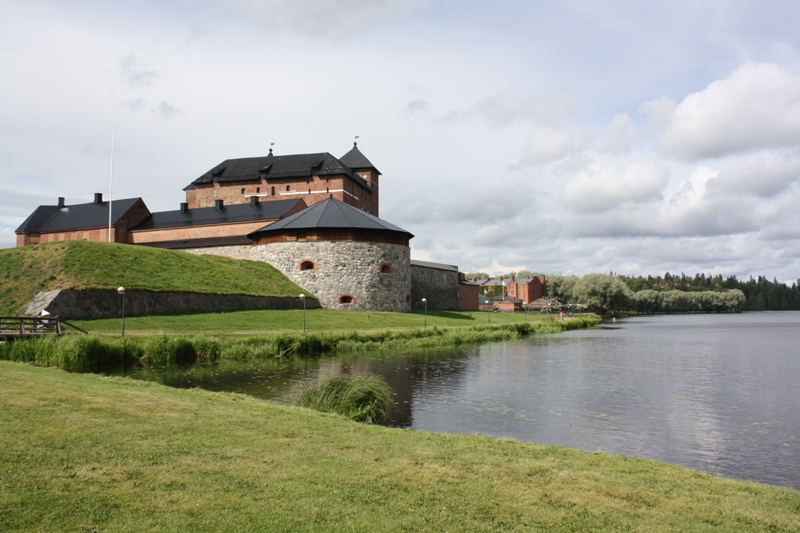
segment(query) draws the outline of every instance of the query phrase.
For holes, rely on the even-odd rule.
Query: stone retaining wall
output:
[[[457,270],[447,270],[411,265],[411,281],[412,287],[411,296],[413,308],[423,308],[422,298],[426,298],[428,309],[461,309],[461,292]]]
[[[131,290],[125,292],[125,316],[177,313],[190,311],[205,312],[213,312],[262,309],[303,309],[303,300],[297,297],[277,297],[234,294],[219,294],[167,291]],[[20,312],[25,315],[36,316],[45,308],[52,315],[67,319],[120,317],[122,312],[122,296],[114,289],[62,289],[41,292]],[[306,298],[306,308],[320,308],[319,302],[313,298]]]

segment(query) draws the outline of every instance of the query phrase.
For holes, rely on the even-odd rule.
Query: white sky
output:
[[[265,155],[272,141],[277,154],[325,152],[341,157],[359,134],[359,148],[381,170],[381,217],[414,233],[412,256],[495,273],[515,269],[572,274],[615,271],[626,274],[698,273],[762,275],[790,282],[800,277],[800,5],[784,0],[559,1],[357,0],[24,0],[0,0],[0,247],[14,246],[14,230],[38,204],[90,202],[94,192],[108,193],[112,125],[115,129],[114,198],[141,196],[152,211],[177,209],[187,184],[226,158]]]

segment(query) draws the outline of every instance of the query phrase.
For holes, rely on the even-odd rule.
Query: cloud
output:
[[[415,99],[407,104],[404,109],[403,113],[407,116],[424,113],[428,111],[431,105],[425,100],[419,99]]]
[[[575,174],[565,186],[561,194],[561,202],[567,210],[573,213],[597,213],[607,211],[626,203],[635,202],[639,203],[660,198],[667,184],[669,172],[666,167],[653,161],[648,161],[643,163],[632,164],[623,169],[597,164],[593,164]]]
[[[516,184],[492,185],[500,182],[495,179],[488,179],[474,185],[468,189],[459,190],[451,203],[443,207],[441,211],[446,220],[453,222],[468,222],[476,224],[490,224],[511,219],[526,211],[536,210],[536,206],[533,194],[522,185]]]
[[[660,140],[661,147],[666,153],[691,161],[740,153],[761,148],[788,146],[800,142],[800,77],[791,74],[776,65],[750,62],[744,65],[725,79],[716,81],[703,90],[689,95],[672,111],[666,130]]]
[[[287,30],[309,34],[340,38],[345,37],[354,32],[370,28],[375,25],[407,15],[428,5],[432,0],[239,0],[205,0],[210,4],[217,4],[226,11],[234,10],[258,25],[268,24],[270,29]]]
[[[120,69],[123,79],[131,86],[143,86],[150,85],[158,76],[157,70],[141,66],[141,60],[137,55],[132,53],[127,55],[120,60]]]
[[[765,198],[780,194],[800,178],[800,152],[796,150],[769,150],[747,155],[736,160],[727,168],[714,178],[709,180],[707,185],[709,190],[721,194],[742,194]]]
[[[184,114],[184,112],[178,108],[171,104],[165,101],[161,101],[158,105],[153,107],[151,110],[151,114],[157,118],[164,120],[170,120],[176,116]]]
[[[555,128],[546,126],[535,129],[532,133],[522,156],[516,167],[533,166],[546,162],[559,159],[568,153],[572,147],[573,142],[571,134],[568,130],[561,128]]]
[[[138,112],[143,109],[146,104],[146,100],[142,98],[120,102],[120,106],[124,108],[129,112],[134,113]]]
[[[535,93],[519,92],[503,92],[481,99],[469,109],[453,110],[444,115],[438,123],[456,122],[476,116],[483,120],[485,124],[491,127],[506,127],[518,122],[534,122],[546,125],[557,125],[574,114],[574,108],[567,94],[560,90]]]
[[[612,119],[607,131],[607,135],[601,147],[602,151],[616,155],[627,154],[631,149],[634,134],[630,117],[627,113],[618,113]]]

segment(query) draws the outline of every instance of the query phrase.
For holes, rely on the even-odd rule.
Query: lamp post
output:
[[[303,303],[303,334],[307,333],[306,332],[306,295],[304,294],[300,294],[299,296]]]
[[[489,325],[491,322],[490,317],[491,319],[491,309],[488,309],[487,312],[487,321]],[[489,299],[485,300],[485,305],[489,305]]]
[[[122,295],[122,317],[121,336],[124,337],[125,329],[125,288],[123,287],[118,287],[117,292]]]
[[[424,315],[424,328],[426,328],[427,322],[427,300],[426,298],[422,298],[422,300],[421,300],[424,305],[424,310],[425,308]]]

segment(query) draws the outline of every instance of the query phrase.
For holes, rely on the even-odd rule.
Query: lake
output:
[[[578,331],[465,348],[348,354],[316,359],[221,361],[189,365],[137,366],[112,373],[181,387],[199,387],[211,390],[235,391],[281,402],[293,402],[301,384],[330,376],[372,373],[383,376],[397,392],[397,413],[392,425],[441,432],[481,433],[589,450],[653,458],[720,475],[800,488],[800,312],[766,312],[731,315],[675,315],[629,318],[599,329]]]

